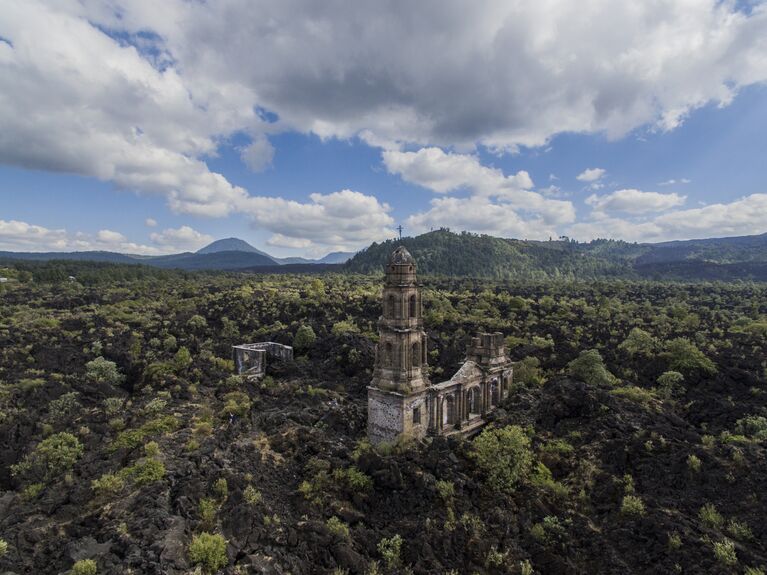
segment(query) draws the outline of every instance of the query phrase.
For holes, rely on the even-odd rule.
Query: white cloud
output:
[[[150,234],[150,239],[157,244],[165,251],[194,251],[212,242],[214,238],[211,236],[200,232],[188,226],[185,225],[178,228],[166,228],[162,232]]]
[[[406,219],[405,225],[410,232],[416,234],[443,227],[448,227],[455,231],[469,231],[504,237],[543,239],[557,235],[554,226],[548,224],[539,218],[523,220],[510,205],[493,202],[486,198],[463,198],[443,197],[431,200],[431,208],[424,212],[414,214]]]
[[[309,0],[251,2],[244,0],[221,2],[90,0],[56,2],[5,0],[0,17],[0,75],[0,163],[27,168],[75,173],[113,182],[119,188],[164,196],[175,212],[213,217],[245,212],[259,226],[286,237],[337,246],[354,246],[392,231],[388,207],[368,195],[367,230],[332,214],[341,208],[324,203],[333,193],[302,203],[248,193],[205,164],[233,134],[246,133],[254,140],[241,154],[253,170],[266,168],[273,152],[266,136],[292,130],[327,137],[356,137],[392,152],[390,170],[442,194],[468,187],[488,214],[512,212],[548,226],[573,222],[573,206],[535,193],[527,171],[508,176],[467,154],[442,152],[437,146],[465,152],[480,144],[499,152],[544,144],[558,132],[603,133],[614,139],[642,126],[673,130],[693,110],[709,103],[728,105],[741,87],[767,81],[767,3],[755,4],[749,14],[737,11],[731,0],[661,0],[647,3],[547,0],[526,3],[491,0],[480,10],[467,10],[465,2],[446,0],[438,4],[367,2],[318,6]],[[317,222],[296,222],[278,213],[282,209]],[[266,121],[258,109],[273,111],[280,119]],[[415,152],[401,152],[405,144],[422,148]]]
[[[671,179],[658,183],[659,186],[667,186],[679,184],[685,184],[683,185],[690,184],[691,180],[686,178],[682,178],[680,179]]]
[[[313,245],[312,241],[307,239],[295,238],[287,237],[279,233],[273,235],[267,240],[267,244],[271,246],[282,247],[297,249],[309,248]]]
[[[675,193],[663,194],[656,192],[645,192],[635,189],[623,189],[604,195],[593,194],[584,201],[598,213],[613,212],[622,212],[626,214],[637,215],[663,211],[683,205],[687,196],[680,195]]]
[[[159,224],[158,223],[155,219],[151,218],[146,218],[145,223],[146,226],[149,227],[155,227]]]
[[[122,243],[127,241],[127,238],[122,234],[118,232],[106,229],[101,229],[103,230],[98,231],[96,235],[97,240],[109,244],[117,244]]]
[[[106,229],[98,231],[94,236],[80,232],[71,233],[64,229],[50,229],[42,226],[14,220],[8,221],[0,220],[0,249],[11,251],[29,251],[33,252],[56,251],[117,251],[125,253],[148,255],[155,255],[161,252],[156,247],[139,244],[130,241],[121,233]]]
[[[415,152],[405,152],[394,150],[384,150],[383,160],[389,172],[400,175],[404,180],[427,188],[439,193],[447,193],[464,188],[470,190],[475,197],[484,198],[496,198],[507,211],[513,208],[531,213],[536,217],[540,216],[547,224],[569,223],[575,220],[575,210],[569,201],[547,199],[542,194],[528,190],[534,185],[527,171],[519,171],[515,175],[505,176],[501,170],[483,166],[476,156],[463,154],[447,153],[438,148],[423,148]]]
[[[647,219],[626,219],[610,217],[587,222],[576,223],[568,228],[567,234],[577,239],[587,240],[599,237],[608,237],[636,241],[660,241],[680,239],[734,236],[767,233],[767,194],[753,194],[732,202],[712,204],[699,208],[672,211]]]
[[[251,171],[258,172],[262,171],[266,168],[271,165],[274,155],[274,148],[266,137],[261,136],[256,138],[247,146],[241,150],[240,154],[242,160]]]
[[[66,230],[58,228],[54,230],[20,221],[14,220],[8,221],[0,220],[0,249],[11,251],[31,251],[60,250],[66,248],[68,240]]]
[[[42,251],[113,251],[122,253],[144,255],[158,255],[196,249],[212,241],[212,237],[197,231],[188,226],[182,226],[176,229],[169,228],[157,233],[150,234],[153,246],[130,241],[124,234],[113,230],[103,229],[93,234],[81,232],[70,232],[65,229],[51,229],[41,226],[13,220],[9,221],[0,220],[0,250],[41,252]]]
[[[580,173],[576,178],[578,181],[587,182],[595,182],[599,180],[606,174],[606,170],[601,168],[589,168]]]
[[[255,226],[274,232],[273,240],[283,245],[294,241],[294,246],[300,243],[304,247],[320,245],[329,246],[337,250],[349,250],[361,248],[373,241],[378,241],[394,236],[393,219],[388,213],[391,209],[388,204],[381,203],[374,197],[350,190],[343,190],[325,195],[317,193],[310,194],[310,202],[304,203],[277,197],[250,197],[241,208],[251,217]]]
[[[613,138],[646,124],[672,130],[694,109],[710,102],[727,105],[741,86],[766,80],[764,35],[767,7],[756,3],[749,15],[735,10],[735,2],[664,0],[648,3],[547,0],[534,3],[489,1],[479,10],[469,10],[458,0],[403,6],[378,2],[326,5],[320,10],[309,0],[292,2],[232,0],[226,3],[191,3],[180,0],[166,0],[161,11],[150,0],[112,1],[105,10],[101,3],[87,3],[83,15],[118,29],[156,31],[160,50],[167,52],[193,92],[216,93],[216,101],[247,94],[258,104],[279,114],[281,125],[327,137],[359,135],[388,147],[397,142],[444,146],[482,144],[503,149],[521,145],[539,145],[559,132],[605,132]]]

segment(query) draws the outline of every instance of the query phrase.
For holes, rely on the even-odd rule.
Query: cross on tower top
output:
[[[401,224],[396,228],[398,230],[399,234],[399,239],[403,238],[402,237],[402,232],[403,228]]]

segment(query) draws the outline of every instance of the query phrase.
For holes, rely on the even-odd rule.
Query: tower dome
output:
[[[388,263],[391,265],[415,265],[415,260],[408,250],[403,246],[399,246],[391,255]]]

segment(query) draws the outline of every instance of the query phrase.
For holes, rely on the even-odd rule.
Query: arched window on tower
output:
[[[390,294],[387,299],[387,313],[390,317],[394,317],[395,315],[395,298],[393,294]]]
[[[415,294],[414,294],[410,296],[409,303],[409,317],[412,318],[416,317],[416,298]]]
[[[412,345],[412,367],[419,367],[421,362],[420,346],[417,342]]]

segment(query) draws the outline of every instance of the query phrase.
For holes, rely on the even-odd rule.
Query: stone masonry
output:
[[[472,434],[485,424],[487,415],[507,396],[513,373],[513,367],[505,352],[504,339],[501,333],[482,333],[473,338],[464,364],[451,379],[432,385],[428,379],[427,348],[427,337],[423,329],[421,296],[416,278],[416,262],[406,248],[400,246],[392,254],[386,267],[386,276],[383,291],[383,313],[379,320],[379,339],[372,382],[368,388],[368,437],[374,444],[396,441],[399,437],[418,438],[430,435]]]

